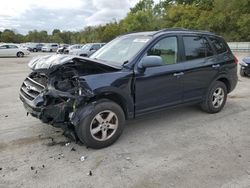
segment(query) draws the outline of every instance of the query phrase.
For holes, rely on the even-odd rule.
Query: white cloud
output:
[[[140,0],[62,0],[58,1],[52,0],[5,0],[1,2],[0,11],[0,30],[9,29],[13,29],[24,34],[31,30],[37,29],[38,30],[46,30],[50,32],[55,28],[63,30],[79,30],[84,28],[85,26],[101,24],[109,22],[113,20],[118,20],[125,17],[130,8],[136,4]]]

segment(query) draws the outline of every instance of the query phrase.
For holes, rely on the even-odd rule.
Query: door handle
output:
[[[211,68],[215,68],[215,69],[220,67],[220,64],[215,64],[211,66],[213,67]]]
[[[178,72],[180,73],[175,73],[172,75],[176,77],[181,76],[185,74],[182,72]]]

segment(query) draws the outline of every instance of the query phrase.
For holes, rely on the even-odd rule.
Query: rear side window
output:
[[[8,47],[8,45],[2,45],[1,47],[0,45],[0,49],[7,49]]]
[[[227,50],[225,43],[220,39],[215,37],[209,37],[209,38],[217,53],[220,54],[226,52]]]
[[[206,39],[200,36],[184,36],[183,39],[185,51],[185,54],[186,60],[191,60],[203,58],[214,55],[211,47]]]
[[[13,45],[9,45],[9,48],[19,48],[17,46]]]

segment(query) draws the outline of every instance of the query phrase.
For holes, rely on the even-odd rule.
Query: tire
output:
[[[37,52],[38,51],[35,47],[33,50],[33,52]]]
[[[97,101],[97,103],[94,107],[93,111],[86,117],[82,120],[76,128],[76,132],[78,137],[82,143],[91,148],[98,149],[106,147],[112,145],[121,135],[124,128],[125,120],[125,116],[123,111],[121,107],[117,104],[109,100],[103,100]],[[110,118],[108,118],[110,114]]]
[[[51,48],[50,51],[51,52],[53,52]]]
[[[17,57],[24,57],[24,53],[22,52],[18,52],[17,55]]]
[[[240,70],[240,74],[242,77],[246,77],[246,75],[245,71],[241,68]]]
[[[220,112],[223,108],[226,102],[227,98],[227,89],[226,85],[222,82],[218,81],[215,81],[210,87],[205,97],[205,99],[202,103],[201,106],[202,110],[208,113],[216,113]]]

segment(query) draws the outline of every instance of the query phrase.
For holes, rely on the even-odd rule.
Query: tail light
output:
[[[237,64],[238,64],[238,60],[236,56],[234,54],[234,63]]]

